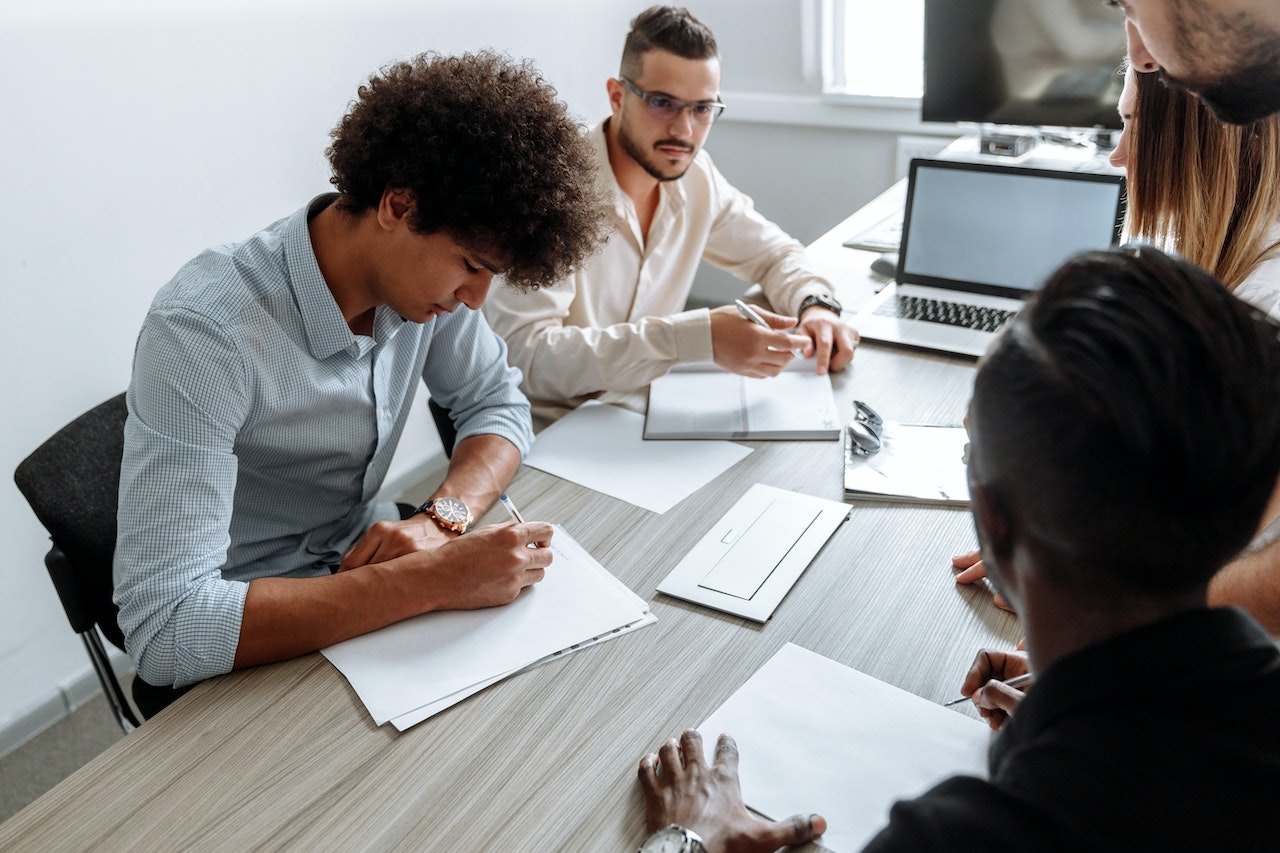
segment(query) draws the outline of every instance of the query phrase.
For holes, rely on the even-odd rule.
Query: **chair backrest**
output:
[[[118,490],[127,410],[123,393],[84,413],[58,431],[20,463],[14,474],[16,483],[58,549],[65,553],[75,582],[67,589],[55,576],[54,580],[73,628],[79,632],[87,626],[76,625],[76,611],[88,612],[109,641],[123,649],[123,637],[117,622],[117,609],[112,600],[112,567],[117,531]]]

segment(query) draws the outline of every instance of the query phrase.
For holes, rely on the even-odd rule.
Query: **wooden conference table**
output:
[[[754,453],[661,517],[526,467],[510,486],[527,517],[560,523],[609,570],[651,603],[659,623],[510,677],[404,733],[375,725],[344,678],[319,654],[236,673],[203,683],[0,827],[0,850],[166,850],[217,849],[532,851],[630,851],[644,836],[643,804],[635,773],[638,758],[687,726],[697,726],[785,643],[793,642],[931,700],[952,699],[978,647],[1013,645],[1019,634],[1015,618],[995,608],[985,590],[954,585],[948,556],[974,545],[973,527],[965,510],[859,502],[765,626],[655,594],[655,586],[716,520],[756,481],[838,500],[842,495],[842,454],[838,442],[758,442]],[[835,383],[837,400],[847,417],[855,394],[896,420],[959,423],[972,386],[973,362],[866,345]],[[839,242],[877,214],[874,202],[812,245],[813,255],[841,284],[844,303],[855,308],[872,293],[865,267],[873,255],[840,248]],[[893,190],[877,202],[893,204]],[[956,713],[977,714],[965,704]]]

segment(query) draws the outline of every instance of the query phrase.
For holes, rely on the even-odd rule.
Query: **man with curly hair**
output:
[[[501,339],[488,328],[479,310],[496,274],[522,289],[562,278],[603,236],[589,148],[552,89],[533,68],[488,52],[454,57],[423,55],[372,76],[334,132],[329,154],[336,189],[242,242],[210,249],[189,262],[156,296],[137,341],[122,469],[115,589],[121,627],[140,676],[134,691],[145,714],[172,699],[172,689],[241,667],[289,658],[424,612],[504,605],[542,577],[550,559],[548,524],[489,525],[459,536],[499,495],[531,443],[530,411]],[[447,477],[431,499],[405,520],[392,503],[376,501],[419,382],[453,414],[458,435]]]
[[[755,211],[751,200],[727,182],[701,147],[721,109],[718,49],[712,32],[684,8],[652,7],[635,18],[625,43],[619,77],[606,83],[612,115],[588,134],[604,191],[613,202],[609,217],[612,233],[607,245],[557,287],[522,298],[498,293],[484,309],[495,330],[505,337],[537,416],[552,420],[591,397],[642,406],[638,392],[678,363],[711,361],[746,376],[774,376],[793,359],[792,350],[815,357],[817,372],[842,369],[851,359],[858,336],[840,317],[832,286],[809,263],[801,245]],[[759,282],[776,312],[760,311],[772,328],[764,329],[745,319],[734,307],[684,310],[696,272],[703,259],[750,283]]]

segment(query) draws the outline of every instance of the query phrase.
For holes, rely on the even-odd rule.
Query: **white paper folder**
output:
[[[658,586],[660,592],[761,622],[766,622],[819,550],[849,513],[848,505],[756,483],[705,535]]]

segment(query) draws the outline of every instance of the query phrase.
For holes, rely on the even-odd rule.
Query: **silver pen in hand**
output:
[[[1007,686],[1017,688],[1027,684],[1031,681],[1033,677],[1031,673],[1027,673],[1001,682]],[[956,705],[966,701],[970,701],[972,697],[962,696],[956,699],[943,703],[944,707]],[[996,679],[993,679],[989,681],[999,681]]]
[[[502,504],[516,523],[523,523],[524,520],[517,508],[506,493],[502,493],[499,499]]]
[[[771,327],[765,319],[751,306],[746,303],[741,299],[735,299],[734,304],[742,315],[747,319],[764,329],[771,332],[778,331]],[[790,352],[796,356],[802,356],[802,351],[793,349],[782,349],[770,346],[768,349],[781,352],[782,351]]]

